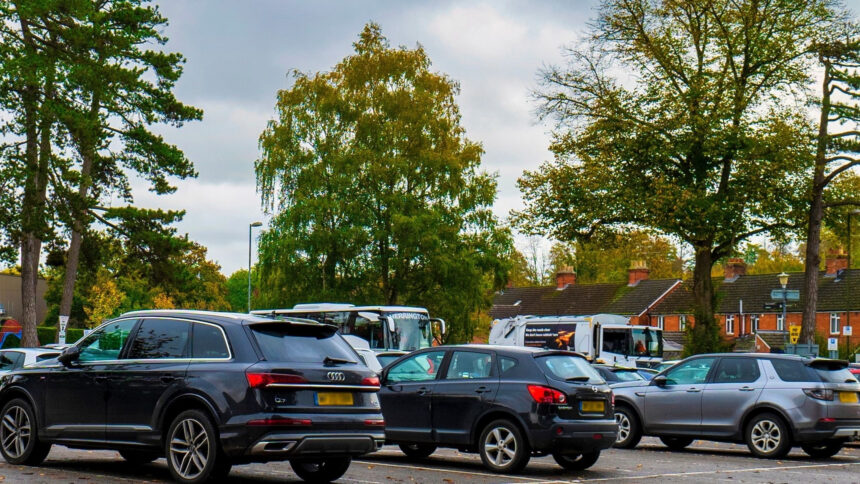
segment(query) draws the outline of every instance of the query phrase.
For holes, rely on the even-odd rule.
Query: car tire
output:
[[[118,452],[124,460],[133,465],[144,465],[152,462],[160,457],[157,452],[134,450],[122,450]]]
[[[194,484],[217,481],[230,473],[231,463],[220,449],[217,432],[208,415],[200,410],[192,409],[183,412],[176,416],[169,427],[165,440],[165,454],[170,472],[175,481],[185,484]]]
[[[629,449],[635,448],[642,437],[642,431],[639,420],[635,412],[625,406],[621,406],[615,408],[615,419],[618,426],[617,438],[614,447],[618,448]]]
[[[518,473],[527,466],[531,453],[528,443],[519,429],[511,420],[499,419],[488,424],[481,433],[477,445],[482,462],[490,471],[498,473]]]
[[[567,455],[554,453],[552,455],[555,461],[562,467],[567,470],[576,471],[586,470],[596,463],[600,456],[601,452],[599,449],[588,453]]]
[[[0,448],[0,452],[5,460],[9,463],[15,465],[38,466],[44,461],[51,449],[51,443],[39,442],[37,424],[34,412],[31,406],[25,399],[16,398],[5,404],[0,414]]]
[[[433,454],[436,450],[437,446],[429,444],[400,444],[399,446],[402,452],[408,457],[417,459],[426,458]]]
[[[351,457],[343,457],[341,458],[331,458],[316,460],[291,460],[290,464],[294,472],[305,482],[318,483],[328,483],[337,480],[346,473],[351,463]]]
[[[692,443],[694,439],[690,438],[678,437],[660,437],[661,442],[670,449],[674,451],[680,451],[684,449]]]
[[[821,442],[813,442],[800,444],[803,451],[811,457],[818,459],[823,459],[832,457],[837,454],[842,450],[844,443],[840,441],[825,441]]]
[[[745,440],[750,450],[756,457],[774,459],[781,458],[788,454],[792,446],[791,437],[787,426],[781,417],[773,413],[763,413],[754,417],[747,425],[745,431]]]

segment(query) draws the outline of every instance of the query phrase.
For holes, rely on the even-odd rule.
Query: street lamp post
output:
[[[777,276],[782,289],[782,319],[784,335],[784,350],[787,346],[788,342],[787,320],[786,316],[787,308],[787,285],[789,277],[785,272],[783,272]]]
[[[248,311],[250,314],[251,308],[251,283],[252,243],[252,232],[253,228],[262,226],[261,222],[257,221],[250,224],[249,227],[248,262],[249,262],[248,273],[248,296],[247,294]]]

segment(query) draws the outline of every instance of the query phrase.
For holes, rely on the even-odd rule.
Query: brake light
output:
[[[562,404],[566,402],[566,396],[564,393],[549,387],[537,385],[528,385],[527,387],[530,394],[535,401],[539,403],[545,403]]]
[[[834,398],[834,391],[830,389],[810,388],[812,389],[803,389],[803,392],[808,396],[814,399],[826,401],[832,401]]]
[[[365,419],[364,422],[366,426],[383,426],[386,424],[385,423],[384,419]]]
[[[273,417],[271,418],[251,420],[247,422],[247,426],[288,426],[292,427],[301,426],[308,426],[312,425],[312,421],[309,419],[298,419],[282,417]]]
[[[297,375],[276,373],[246,373],[246,377],[250,388],[262,388],[272,384],[294,384],[307,383],[307,380],[303,377]]]
[[[610,395],[611,395],[611,405],[614,406],[615,404],[615,396],[613,391]]]
[[[361,385],[372,386],[380,386],[380,382],[379,378],[374,376],[375,377],[366,377],[361,381]]]

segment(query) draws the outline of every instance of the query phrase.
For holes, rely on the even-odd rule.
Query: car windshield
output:
[[[392,348],[400,350],[411,351],[431,347],[431,336],[432,326],[427,315],[420,313],[400,312],[398,313],[388,313],[384,315],[394,320],[395,331],[392,337]]]
[[[584,358],[568,355],[548,355],[536,357],[536,360],[539,366],[546,376],[559,380],[589,382],[592,383],[604,383],[604,379],[599,374]]]
[[[332,359],[345,360],[351,363],[358,363],[359,359],[354,351],[338,333],[330,326],[307,324],[281,323],[252,324],[251,330],[263,354],[267,360],[275,362],[323,362],[327,357]]]
[[[403,355],[396,354],[394,355],[377,355],[377,359],[383,368],[387,366],[396,360]]]
[[[652,328],[633,328],[632,334],[630,354],[635,356],[656,357],[662,358],[663,352],[663,348],[662,335],[660,331]]]
[[[640,375],[637,371],[633,370],[618,370],[614,372],[616,377],[621,381],[642,381],[646,379]]]

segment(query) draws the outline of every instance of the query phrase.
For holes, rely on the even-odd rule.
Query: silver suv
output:
[[[800,445],[806,453],[815,458],[826,458],[837,454],[846,442],[860,439],[860,385],[844,361],[802,358],[794,355],[758,354],[710,354],[690,357],[640,385],[614,389],[616,401],[615,413],[619,428],[616,447],[629,448],[635,447],[643,435],[658,436],[670,449],[681,450],[696,439],[746,443],[753,454],[765,458],[779,458],[785,456],[793,446]]]

